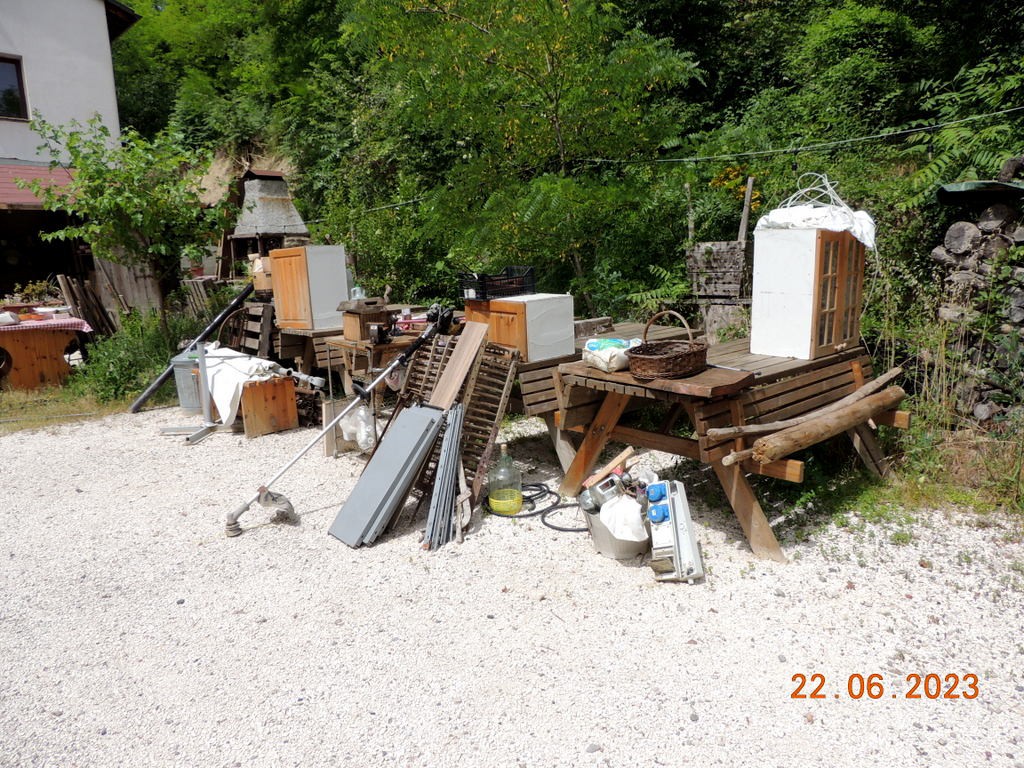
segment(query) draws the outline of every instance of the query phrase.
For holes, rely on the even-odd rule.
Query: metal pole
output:
[[[333,418],[331,422],[268,481],[257,490],[256,494],[229,514],[226,521],[226,533],[230,538],[239,535],[241,531],[238,521],[241,516],[252,504],[258,500],[261,494],[280,478],[329,432],[354,408],[363,400],[368,400],[372,395],[373,390],[395,369],[406,364],[413,354],[428,340],[439,331],[440,321],[430,325],[418,338],[391,363],[365,388],[357,387],[357,398]]]
[[[229,314],[239,308],[244,301],[254,291],[254,285],[249,282],[229,305],[223,309],[199,335],[189,343],[188,347],[206,340],[226,318]],[[174,367],[171,363],[129,407],[130,413],[137,413],[148,399],[173,375]]]

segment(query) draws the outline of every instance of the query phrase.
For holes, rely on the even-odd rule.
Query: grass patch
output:
[[[27,391],[0,390],[0,436],[23,430],[36,429],[74,421],[93,419],[126,410],[126,403],[115,401],[101,402],[90,394],[77,394],[67,389],[45,388]]]

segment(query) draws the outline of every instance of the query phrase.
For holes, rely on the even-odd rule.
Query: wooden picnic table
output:
[[[749,459],[727,466],[721,462],[728,454],[748,448],[745,438],[713,439],[706,434],[710,428],[774,422],[798,417],[848,396],[870,376],[870,360],[862,346],[810,360],[750,354],[748,338],[710,346],[706,369],[690,377],[672,380],[639,381],[626,371],[607,373],[579,361],[560,364],[554,381],[560,408],[555,420],[561,441],[560,456],[572,453],[560,493],[574,497],[595,467],[602,449],[611,441],[668,452],[712,466],[755,554],[784,562],[785,556],[747,479],[750,472],[795,482],[803,481],[803,462],[785,458],[761,465]],[[619,423],[631,401],[663,402],[671,406],[659,432],[640,429]],[[862,424],[847,431],[858,453],[870,470],[882,476],[889,467],[868,425]],[[883,414],[874,422],[903,427],[909,424],[907,413],[893,410]],[[692,437],[681,437],[671,434],[680,416],[687,415],[693,428]],[[584,434],[578,449],[573,449],[565,435],[573,431]]]

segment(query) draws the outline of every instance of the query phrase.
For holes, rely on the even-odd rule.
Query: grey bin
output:
[[[198,362],[197,353],[193,351],[186,351],[172,357],[171,361],[174,371],[175,381],[179,403],[182,409],[191,414],[201,414],[202,408],[199,387]]]

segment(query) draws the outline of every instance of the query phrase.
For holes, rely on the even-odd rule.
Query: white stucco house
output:
[[[66,171],[49,169],[49,156],[37,154],[41,139],[28,125],[35,112],[54,124],[65,124],[75,120],[84,124],[97,113],[115,136],[120,132],[110,43],[140,18],[131,8],[116,0],[0,0],[0,297],[17,283],[46,278],[55,272],[86,275],[91,266],[87,255],[67,243],[43,243],[38,233],[62,226],[62,215],[45,212],[32,194],[14,184],[16,178],[66,178]]]

